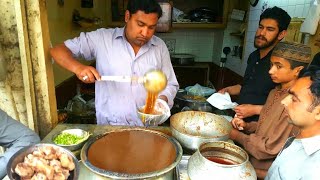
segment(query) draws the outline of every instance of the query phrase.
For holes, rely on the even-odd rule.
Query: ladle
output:
[[[166,87],[167,83],[167,78],[166,76],[162,71],[158,70],[152,70],[145,73],[146,74],[142,77],[136,76],[101,76],[101,80],[104,81],[124,82],[128,82],[143,83],[144,86],[147,91],[157,93],[161,91]]]

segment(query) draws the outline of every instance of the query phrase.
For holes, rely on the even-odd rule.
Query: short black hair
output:
[[[307,67],[309,64],[302,62],[295,61],[293,60],[287,59],[288,63],[289,62],[291,70],[292,69],[293,69],[297,67],[302,66],[305,68],[307,68]]]
[[[302,77],[310,77],[310,78],[312,82],[311,87],[310,85],[310,90],[313,96],[313,101],[312,106],[313,108],[320,104],[320,67],[318,66],[311,66],[313,65],[309,66],[303,74]]]
[[[287,12],[280,8],[276,6],[272,7],[274,8],[269,8],[265,9],[263,13],[260,16],[259,24],[263,19],[272,19],[276,20],[278,24],[279,32],[284,31],[282,30],[287,30],[288,27],[290,23],[291,19],[291,18]]]
[[[145,11],[143,12],[147,14],[152,13],[157,13],[159,19],[162,15],[162,11],[161,7],[157,1],[155,0],[129,0],[128,4],[127,5],[127,10],[131,13],[129,14],[134,14],[138,11]]]
[[[311,65],[319,66],[320,68],[320,52],[318,52],[318,53],[314,55],[313,59],[310,64]]]

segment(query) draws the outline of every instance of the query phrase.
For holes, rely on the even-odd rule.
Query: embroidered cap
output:
[[[308,46],[303,44],[291,42],[283,41],[285,42],[279,42],[275,47],[272,53],[272,56],[275,56],[283,58],[288,60],[297,61],[305,63],[310,63],[311,59],[311,48]]]

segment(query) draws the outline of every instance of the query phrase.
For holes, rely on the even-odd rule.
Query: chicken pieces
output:
[[[70,171],[74,170],[75,165],[71,157],[65,153],[61,152],[57,149],[51,146],[44,146],[32,152],[32,154],[28,154],[24,159],[24,162],[18,163],[15,168],[15,172],[22,178],[20,179],[29,180],[67,180],[70,174]]]
[[[15,169],[15,171],[18,175],[19,174],[20,177],[30,178],[34,175],[34,171],[32,167],[31,167],[26,163],[22,162],[24,163],[18,163]]]

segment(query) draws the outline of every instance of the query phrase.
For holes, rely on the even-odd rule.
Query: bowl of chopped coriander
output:
[[[53,137],[53,142],[57,145],[64,148],[71,150],[69,151],[74,151],[80,149],[81,149],[84,144],[88,139],[90,135],[88,132],[81,129],[66,129],[68,130],[64,130],[57,134]]]

